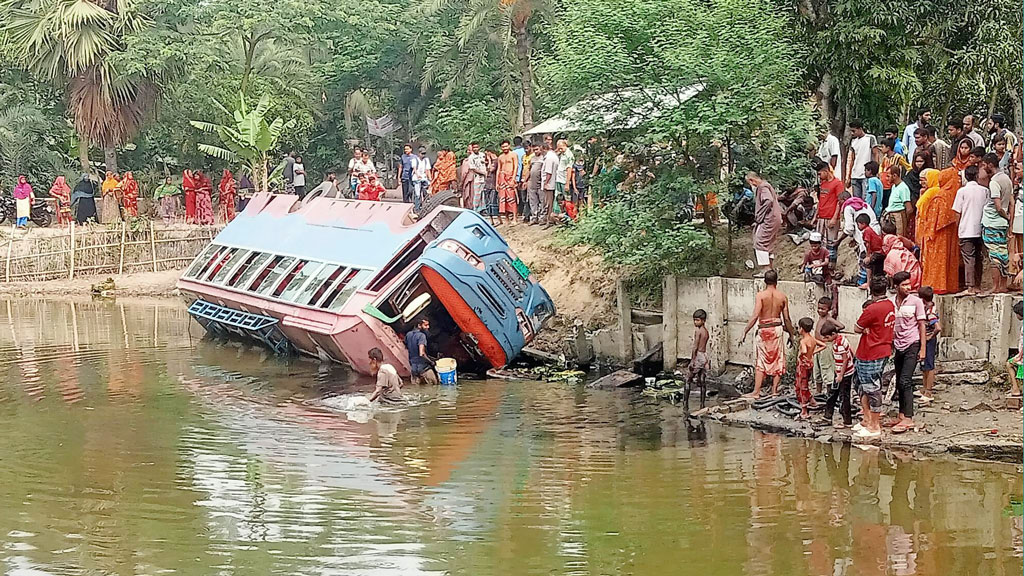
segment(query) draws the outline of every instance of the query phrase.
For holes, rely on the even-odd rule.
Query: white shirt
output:
[[[838,138],[829,132],[824,140],[820,145],[817,154],[818,158],[827,164],[831,165],[831,158],[836,156],[836,165],[834,169],[834,174],[836,178],[843,179],[845,175],[842,168],[843,161],[842,157],[841,146]]]
[[[543,161],[542,178],[543,190],[555,190],[556,177],[558,170],[559,158],[556,152],[549,150],[545,156]]]
[[[952,209],[961,215],[958,230],[959,239],[970,238],[980,238],[982,234],[982,218],[985,207],[989,200],[989,190],[976,182],[966,182],[968,183],[957,191]]]
[[[906,158],[912,159],[914,151],[916,148],[915,132],[920,127],[917,121],[905,127],[902,140]]]
[[[881,234],[881,230],[875,214],[873,210],[870,206],[855,211],[852,206],[848,206],[843,209],[843,232],[848,236],[852,236],[858,245],[860,254],[866,251],[863,239],[863,234],[856,223],[857,216],[861,214],[865,214],[869,216],[869,227],[873,229],[876,233]]]
[[[1019,198],[1015,197],[1014,208],[1014,214],[1012,228],[1012,233],[1017,234],[1024,234],[1024,202]]]
[[[353,162],[352,167],[353,176],[357,177],[362,174],[367,174],[376,173],[376,169],[372,161],[373,160],[366,160],[361,159]]]
[[[861,179],[866,178],[864,166],[872,160],[872,142],[873,136],[866,134],[859,138],[854,138],[851,142],[851,149],[854,153],[853,164],[851,168],[851,179]]]
[[[293,166],[293,171],[294,177],[293,182],[294,186],[305,186],[305,176],[304,165],[300,163],[295,163]]]
[[[429,172],[431,168],[431,164],[428,158],[424,157],[422,158],[416,157],[413,161],[412,181],[429,181]]]
[[[471,154],[468,158],[470,170],[475,184],[481,184],[485,179],[487,167],[486,164],[486,159],[483,153],[479,152],[475,154]]]

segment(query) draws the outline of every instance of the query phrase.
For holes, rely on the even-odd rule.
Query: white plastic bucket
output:
[[[456,373],[457,364],[455,360],[451,358],[442,358],[437,360],[435,365],[439,378],[440,384],[445,385],[453,385],[457,383],[457,371]]]

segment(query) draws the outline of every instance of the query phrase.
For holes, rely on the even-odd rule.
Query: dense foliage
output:
[[[495,143],[576,104],[574,142],[587,145],[588,160],[621,172],[628,191],[607,195],[573,232],[573,237],[602,247],[613,262],[634,267],[648,257],[684,271],[702,269],[711,240],[703,231],[676,223],[673,205],[699,203],[707,193],[729,194],[727,175],[749,166],[762,170],[781,188],[810,178],[805,152],[828,121],[840,135],[851,118],[862,117],[874,133],[905,122],[918,105],[932,106],[939,123],[950,114],[1002,112],[1021,125],[1021,13],[1019,1],[983,0],[972,3],[932,0],[882,6],[837,0],[163,0],[0,0],[0,189],[10,189],[13,174],[24,171],[42,189],[59,173],[119,165],[149,181],[190,166],[209,170],[255,164],[238,153],[205,155],[198,145],[213,143],[189,122],[196,120],[227,127],[240,92],[249,102],[267,101],[264,117],[283,119],[272,150],[266,151],[273,165],[287,149],[301,152],[310,177],[345,164],[354,143],[371,145],[380,164],[405,140],[462,151],[471,140]],[[383,138],[369,135],[365,118],[393,117],[399,130]]]

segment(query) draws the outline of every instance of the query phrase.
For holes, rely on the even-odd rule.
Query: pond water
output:
[[[676,408],[644,399],[628,391],[591,391],[560,384],[497,381],[460,383],[457,388],[416,391],[416,406],[389,412],[342,411],[346,395],[371,390],[371,381],[306,360],[284,363],[251,348],[203,340],[179,302],[50,302],[0,301],[0,568],[0,572],[20,576],[51,574],[339,574],[343,575],[490,574],[915,575],[1022,574],[1021,474],[1016,466],[937,459],[916,460],[877,451],[817,443],[741,429],[690,429]]]

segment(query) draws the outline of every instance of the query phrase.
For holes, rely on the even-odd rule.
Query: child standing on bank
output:
[[[851,389],[855,373],[853,353],[848,341],[840,332],[836,325],[831,324],[821,329],[822,341],[832,344],[832,354],[835,365],[835,378],[826,401],[824,418],[827,424],[832,424],[834,412],[838,401],[842,423],[834,425],[837,430],[852,426]]]
[[[918,291],[918,295],[923,302],[925,307],[926,320],[925,331],[926,329],[925,358],[921,365],[923,390],[918,401],[922,404],[927,404],[933,401],[932,390],[935,379],[935,362],[938,337],[941,330],[941,322],[934,299],[934,289],[930,286],[922,286]]]
[[[693,322],[695,327],[691,357],[688,369],[689,373],[684,391],[684,406],[689,407],[688,402],[692,384],[696,382],[700,388],[700,407],[704,409],[706,400],[706,372],[708,363],[707,356],[707,344],[709,340],[709,333],[705,325],[707,317],[706,311],[699,309],[693,313]]]
[[[895,306],[892,300],[887,298],[888,280],[883,276],[876,276],[871,280],[870,291],[871,299],[864,308],[855,326],[855,330],[861,337],[856,353],[855,367],[857,384],[861,399],[863,423],[854,426],[856,440],[878,439],[881,435],[881,418],[883,393],[882,388],[882,375],[886,362],[892,354],[893,348],[895,317]]]
[[[832,352],[828,350],[824,350],[814,355],[813,378],[816,388],[816,394],[822,393],[823,388],[831,391],[835,380],[833,358]],[[837,332],[845,331],[845,326],[833,317],[833,301],[831,297],[825,296],[819,299],[817,307],[818,317],[815,327],[815,337],[820,341],[827,342],[824,336],[825,327],[834,326]],[[827,382],[828,386],[824,386]]]
[[[813,369],[813,359],[815,355],[825,348],[824,344],[816,339],[813,333],[814,329],[813,319],[805,317],[798,322],[798,326],[800,338],[800,343],[795,386],[796,396],[801,408],[801,412],[797,420],[810,420],[808,409],[812,399],[809,385]]]

